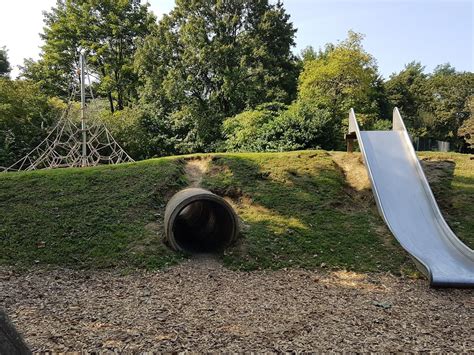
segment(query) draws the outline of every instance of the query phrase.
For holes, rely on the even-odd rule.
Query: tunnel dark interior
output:
[[[224,205],[216,201],[203,199],[194,201],[182,208],[174,221],[172,228],[175,242],[179,245],[182,250],[193,253],[209,253],[221,251],[227,247],[232,240],[235,232],[235,221],[231,211]]]

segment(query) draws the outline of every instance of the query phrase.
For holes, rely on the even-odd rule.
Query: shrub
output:
[[[261,105],[256,110],[246,111],[224,121],[225,149],[231,151],[284,151],[315,148],[334,149],[342,138],[337,139],[341,128],[333,119],[331,114],[328,110],[320,109],[304,101],[299,101],[288,107],[277,103]]]

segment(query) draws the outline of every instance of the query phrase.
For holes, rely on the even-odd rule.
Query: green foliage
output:
[[[318,54],[314,49],[312,46],[308,46],[301,51],[301,59],[303,63],[303,64],[313,60],[315,60],[318,58]]]
[[[204,186],[218,193],[227,191],[238,192],[243,196],[236,205],[237,211],[245,226],[244,235],[241,241],[224,254],[224,263],[232,268],[250,270],[265,268],[278,269],[287,267],[308,268],[318,268],[323,264],[330,268],[341,268],[360,271],[391,271],[397,273],[409,262],[407,254],[401,249],[383,226],[383,221],[378,215],[376,209],[348,198],[344,175],[327,152],[319,151],[308,151],[304,152],[225,155],[212,160],[208,175],[204,178]]]
[[[145,138],[145,133],[141,128],[140,124],[141,116],[139,109],[132,107],[126,107],[120,111],[111,112],[107,108],[107,103],[105,100],[97,99],[90,102],[87,107],[86,114],[87,119],[98,121],[106,126],[114,138],[126,152],[136,160],[146,159],[143,153],[144,147],[146,145]]]
[[[390,120],[376,120],[378,121],[374,122],[371,129],[373,130],[386,131],[391,130],[392,128],[392,121]]]
[[[329,111],[315,106],[304,101],[299,101],[289,106],[287,111],[276,117],[275,121],[270,123],[266,134],[266,138],[269,143],[270,150],[284,151],[321,148],[326,149],[333,149],[338,146],[340,128],[337,122]]]
[[[312,148],[343,149],[349,108],[354,108],[363,129],[389,129],[392,108],[398,106],[412,135],[448,140],[465,151],[472,137],[472,109],[469,105],[474,95],[474,74],[457,72],[451,65],[441,65],[431,74],[426,74],[421,63],[413,62],[385,82],[379,76],[375,58],[362,47],[363,35],[350,31],[346,40],[316,50],[308,46],[297,59],[291,52],[296,32],[281,2],[265,0],[178,0],[173,11],[156,24],[154,17],[139,0],[58,0],[56,7],[45,14],[44,47],[39,61],[26,60],[22,76],[38,84],[44,94],[55,97],[67,97],[71,90],[71,83],[78,80],[76,71],[79,49],[87,50],[90,65],[98,79],[92,83],[93,90],[108,101],[95,116],[106,123],[120,144],[136,159],[144,159],[148,157],[225,149],[232,151],[281,151]],[[1,161],[5,162],[34,147],[38,139],[24,140],[21,148],[12,146],[13,127],[17,125],[17,138],[20,118],[14,120],[3,118]],[[16,116],[28,121],[37,108],[31,107]],[[5,48],[0,53],[0,65],[9,70]],[[50,118],[43,115],[44,126],[49,127]]]
[[[429,85],[431,96],[431,111],[434,118],[430,130],[430,135],[435,138],[443,140],[449,140],[455,143],[459,143],[458,136],[459,129],[465,121],[469,120],[471,116],[471,111],[468,104],[474,95],[474,73],[466,72],[456,72],[454,68],[448,65],[441,65],[435,69],[429,80]]]
[[[225,145],[225,149],[231,151],[264,151],[269,148],[269,144],[267,135],[269,126],[274,124],[274,122],[285,108],[282,104],[275,103],[273,104],[267,104],[259,106],[254,110],[250,111],[246,111],[233,117],[229,118],[224,121],[223,128],[224,134],[226,138]]]
[[[281,3],[270,4],[268,0],[217,1],[197,0],[180,0],[170,14],[163,17],[156,30],[146,40],[137,55],[136,66],[143,84],[142,102],[147,105],[155,126],[166,127],[169,140],[174,142],[176,152],[210,151],[216,148],[221,137],[221,124],[224,119],[265,102],[276,101],[289,103],[295,97],[297,70],[296,60],[291,51],[294,41],[295,31]]]
[[[108,128],[112,135],[125,151],[135,160],[143,160],[151,157],[167,155],[173,150],[170,140],[162,133],[163,127],[155,128],[147,111],[137,105],[129,107],[125,107],[123,110],[112,113],[103,108],[105,103],[102,101],[97,105],[102,107],[96,116]]]
[[[458,132],[459,136],[465,141],[466,145],[472,149],[474,149],[474,95],[467,100],[467,105],[470,113],[470,117],[464,121]]]
[[[430,97],[428,85],[428,76],[424,72],[424,67],[419,62],[410,62],[399,74],[392,74],[390,78],[385,85],[389,102],[394,107],[398,107],[403,118],[406,124],[410,129],[417,130],[421,129],[424,125],[422,118],[426,110]]]
[[[224,122],[225,148],[230,151],[286,151],[316,148],[332,149],[337,145],[339,129],[330,112],[316,107],[303,101],[298,101],[287,108],[283,105],[273,104],[262,105],[253,111],[247,111],[228,119]]]
[[[147,5],[141,5],[139,0],[58,0],[57,5],[49,12],[45,14],[45,25],[42,37],[45,43],[42,49],[41,59],[37,62],[26,60],[22,75],[39,83],[44,91],[51,95],[67,97],[71,83],[78,79],[75,70],[78,65],[78,56],[81,49],[87,51],[88,63],[98,77],[99,83],[97,90],[101,94],[107,96],[112,113],[116,109],[121,110],[131,101],[137,97],[137,77],[133,69],[134,55],[139,41],[149,33],[155,24],[155,17],[148,12]]]
[[[388,126],[383,123],[377,124],[381,115],[386,115],[388,110],[383,83],[378,75],[374,58],[364,51],[361,42],[363,36],[350,31],[348,39],[336,45],[328,44],[325,49],[317,52],[310,46],[302,52],[303,69],[299,81],[298,100],[285,110],[275,111],[258,108],[238,115],[225,121],[224,128],[226,139],[226,148],[233,151],[277,151],[313,148],[340,149],[344,146],[344,135],[346,128],[348,111],[352,106],[357,110],[362,125],[366,128]]]
[[[0,47],[0,77],[3,77],[8,76],[11,70],[10,64],[8,60],[8,55],[7,51],[5,47]]]
[[[319,107],[329,109],[335,118],[347,117],[350,108],[354,108],[357,112],[379,116],[379,105],[376,99],[376,90],[379,79],[375,59],[362,48],[362,35],[350,31],[346,40],[334,45],[328,45],[325,51],[320,52],[316,58],[305,63],[299,81],[299,89],[298,98],[310,102]]]
[[[38,85],[29,81],[23,81],[19,80],[13,81],[6,78],[0,78],[0,166],[7,167],[24,156],[45,138],[49,129],[55,123],[60,111],[64,106],[59,100],[49,99],[39,90]]]
[[[412,62],[405,67],[400,73],[392,75],[385,85],[390,104],[399,108],[409,130],[416,136],[425,136],[441,140],[448,140],[455,144],[461,144],[460,136],[465,136],[464,130],[459,131],[464,122],[468,122],[472,115],[469,106],[469,99],[474,96],[474,73],[458,72],[448,64],[438,66],[431,74],[424,74],[424,68],[420,63]]]
[[[363,35],[350,31],[347,39],[336,44],[327,44],[325,48],[317,53],[311,48],[307,49],[303,54],[303,70],[299,79],[298,100],[327,111],[331,112],[331,127],[327,126],[328,134],[333,140],[330,146],[327,142],[324,146],[339,149],[344,149],[343,137],[347,130],[347,118],[350,108],[354,108],[359,117],[363,117],[372,124],[388,114],[388,106],[382,80],[379,75],[375,59],[365,51],[362,45]],[[337,135],[333,133],[337,130]]]

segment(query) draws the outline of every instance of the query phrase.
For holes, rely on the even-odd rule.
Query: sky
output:
[[[426,66],[426,72],[432,71],[436,65],[449,62],[458,70],[474,72],[474,0],[283,0],[284,5],[298,31],[296,37],[295,54],[310,45],[317,49],[329,42],[334,43],[345,38],[349,29],[365,34],[364,46],[377,60],[380,72],[385,78],[403,69],[404,65],[415,60]],[[17,66],[22,64],[24,58],[38,59],[42,42],[39,35],[42,31],[43,23],[42,11],[48,10],[55,5],[56,0],[1,0],[0,25],[0,47],[7,46],[10,63],[14,66],[13,77],[18,73]],[[151,10],[160,18],[174,7],[174,0],[149,0]]]

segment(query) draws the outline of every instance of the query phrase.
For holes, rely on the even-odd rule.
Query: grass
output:
[[[342,268],[360,271],[374,271],[381,270],[399,273],[402,268],[409,265],[407,256],[397,244],[393,242],[374,208],[358,204],[347,192],[347,187],[344,175],[327,152],[319,151],[304,152],[225,155],[213,160],[209,173],[204,180],[205,187],[220,194],[235,196],[237,210],[245,225],[243,241],[227,251],[224,257],[224,263],[233,268],[248,270],[259,268],[281,268],[290,267],[313,268],[324,266],[332,268]]]
[[[420,154],[420,158],[425,162],[425,170],[427,171],[431,187],[443,214],[449,225],[460,239],[473,250],[474,248],[474,161],[470,155],[451,153],[445,153],[425,152]],[[431,170],[426,168],[426,164],[431,165]]]
[[[342,268],[357,271],[389,271],[397,274],[414,270],[410,259],[393,238],[378,215],[369,190],[357,191],[350,187],[341,169],[329,153],[322,151],[306,151],[289,153],[213,154],[209,168],[203,179],[202,185],[231,200],[243,222],[243,237],[221,257],[228,267],[245,270],[294,267],[309,268]],[[168,199],[187,184],[182,157],[170,157],[117,166],[0,174],[0,264],[27,268],[37,265],[47,265],[86,268],[158,268],[179,262],[184,256],[170,251],[162,242],[164,209]],[[460,238],[472,247],[474,242],[474,163],[466,154],[422,154],[426,162],[434,192],[449,223]]]
[[[154,268],[177,262],[181,257],[168,250],[156,236],[155,229],[160,227],[151,222],[161,221],[168,195],[184,186],[182,167],[176,160],[162,159],[117,166],[104,166],[95,168],[54,170],[4,174],[0,175],[0,213],[1,217],[0,232],[0,264],[24,266],[28,267],[35,264],[49,264],[73,267],[102,268],[116,266]]]

